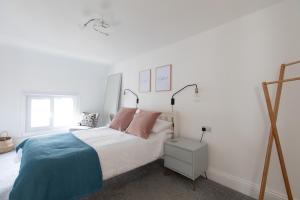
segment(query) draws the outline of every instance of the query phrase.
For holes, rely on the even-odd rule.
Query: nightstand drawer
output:
[[[166,167],[175,171],[190,178],[193,178],[193,172],[192,165],[176,159],[168,156],[165,156],[164,163],[165,167]]]
[[[189,162],[187,163],[192,163],[193,161],[193,153],[191,152],[180,148],[174,147],[170,145],[165,145],[165,154],[175,158],[182,161]]]

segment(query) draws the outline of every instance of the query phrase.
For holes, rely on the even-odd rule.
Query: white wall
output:
[[[62,57],[57,55],[44,53],[22,47],[0,44],[0,131],[7,130],[13,137],[22,137],[24,131],[25,101],[24,94],[30,92],[58,94],[73,94],[79,96],[80,103],[79,107],[80,111],[100,112],[102,109],[104,96],[105,84],[108,68],[95,63],[91,63],[68,57]]]
[[[294,0],[284,2],[239,19],[232,22],[166,47],[117,64],[110,73],[123,72],[123,86],[138,92],[138,72],[147,68],[152,68],[152,88],[154,88],[154,67],[166,64],[173,64],[173,92],[152,92],[147,94],[140,94],[140,108],[168,111],[170,110],[170,95],[176,90],[188,83],[198,83],[200,87],[199,97],[195,98],[192,89],[182,92],[176,99],[175,109],[179,114],[179,127],[182,136],[199,139],[202,125],[212,126],[212,133],[208,133],[205,137],[209,144],[209,178],[245,193],[256,197],[261,176],[267,141],[269,125],[265,103],[260,83],[265,80],[272,80],[278,78],[279,64],[300,59],[300,25],[300,1]],[[299,128],[300,105],[300,83],[289,83],[284,89],[283,98],[279,119],[279,128],[291,183],[296,197],[300,199],[300,175],[298,170],[300,166],[298,153],[300,149],[298,143],[300,139]],[[268,181],[269,199],[282,199],[285,193],[277,158],[273,150],[272,164]],[[123,99],[123,106],[134,106],[134,99],[127,95]],[[292,67],[286,77],[300,75],[300,69]]]

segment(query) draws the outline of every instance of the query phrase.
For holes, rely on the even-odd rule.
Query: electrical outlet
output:
[[[209,132],[209,134],[212,130],[212,128],[208,126],[202,126],[202,131],[207,132]]]

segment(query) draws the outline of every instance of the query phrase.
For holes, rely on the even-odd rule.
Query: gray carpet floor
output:
[[[201,177],[196,181],[196,190],[192,191],[192,182],[183,176],[169,170],[166,176],[162,161],[157,161],[150,164],[127,173],[116,177],[104,182],[104,186],[101,191],[86,198],[83,200],[252,200],[254,199],[209,180],[207,180]]]

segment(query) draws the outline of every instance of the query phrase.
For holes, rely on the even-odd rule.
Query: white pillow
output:
[[[164,120],[157,119],[153,127],[151,132],[156,133],[161,132],[165,130],[170,129],[172,125],[172,123]]]

